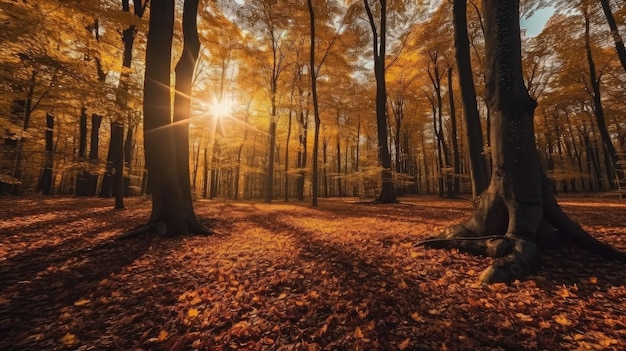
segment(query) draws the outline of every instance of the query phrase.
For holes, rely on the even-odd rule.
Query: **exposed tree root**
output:
[[[474,214],[462,224],[449,227],[441,234],[417,243],[416,246],[424,246],[432,248],[456,248],[462,251],[495,258],[494,263],[481,273],[480,280],[485,283],[506,282],[523,279],[537,272],[540,267],[540,254],[542,249],[557,248],[564,242],[572,242],[584,250],[604,258],[626,262],[626,254],[594,238],[566,215],[556,201],[548,179],[544,177],[542,202],[538,204],[504,199],[488,191]]]

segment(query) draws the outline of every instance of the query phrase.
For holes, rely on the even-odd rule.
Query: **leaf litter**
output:
[[[465,218],[472,210],[470,201],[417,197],[403,199],[400,204],[360,206],[355,199],[323,199],[317,209],[301,202],[273,203],[196,201],[198,217],[211,222],[215,235],[207,237],[160,238],[148,235],[103,246],[113,238],[143,223],[150,213],[150,202],[140,199],[126,199],[127,211],[114,211],[110,200],[67,198],[0,200],[0,349],[15,350],[395,350],[506,350],[515,349],[626,350],[626,271],[619,264],[591,256],[575,248],[544,252],[542,270],[527,281],[485,286],[477,282],[478,275],[492,260],[449,250],[426,250],[412,246],[415,242]],[[595,237],[626,251],[626,203],[568,196],[562,202],[566,211]]]

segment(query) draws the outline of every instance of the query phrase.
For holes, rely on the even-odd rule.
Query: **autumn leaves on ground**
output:
[[[130,198],[124,211],[112,210],[110,200],[73,198],[0,200],[0,350],[407,350],[626,349],[626,269],[618,264],[597,258],[576,249],[545,253],[541,272],[527,281],[486,286],[478,283],[477,276],[491,260],[446,250],[426,250],[413,244],[463,218],[472,210],[469,200],[441,200],[431,197],[414,197],[395,205],[370,205],[354,199],[322,199],[318,209],[304,203],[196,202],[197,213],[214,229],[215,235],[166,239],[147,235],[122,241],[111,240],[147,220],[150,201]],[[596,237],[626,251],[626,201],[567,197],[560,199],[566,211]]]

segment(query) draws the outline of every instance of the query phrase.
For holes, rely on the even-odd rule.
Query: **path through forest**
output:
[[[149,200],[127,199],[127,211],[113,211],[111,200],[70,198],[0,199],[0,350],[134,350],[332,350],[501,350],[524,349],[626,349],[626,271],[623,266],[588,255],[576,249],[545,253],[541,273],[528,281],[486,286],[477,283],[479,273],[491,260],[446,250],[428,250],[412,247],[415,242],[461,220],[472,211],[469,200],[442,200],[432,197],[414,197],[393,205],[364,204],[357,199],[321,199],[319,208],[310,208],[307,203],[196,202],[197,213],[213,228],[215,235],[166,239],[147,236],[116,242],[110,240],[145,221],[149,214]],[[626,251],[626,202],[612,199],[561,197],[565,210],[595,237]]]

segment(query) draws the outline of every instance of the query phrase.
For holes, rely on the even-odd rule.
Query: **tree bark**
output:
[[[620,34],[610,5],[609,0],[600,0],[606,19],[612,34],[617,54],[621,64],[626,72],[626,48],[624,44],[623,40]]]
[[[487,165],[485,161],[485,156],[483,152],[483,136],[478,109],[476,102],[476,90],[474,86],[474,81],[471,58],[469,47],[469,38],[467,32],[467,0],[454,0],[452,12],[453,12],[454,34],[454,44],[457,69],[459,73],[459,85],[461,89],[461,100],[463,103],[463,111],[465,114],[465,132],[467,136],[470,170],[472,182],[472,198],[475,199],[486,189],[489,182],[489,177],[487,173]]]
[[[453,191],[455,196],[460,194],[460,158],[458,144],[458,137],[456,115],[456,109],[455,105],[453,85],[452,80],[452,67],[448,67],[448,86],[449,108],[450,114],[451,134],[452,156],[453,160],[452,160],[454,172],[453,178],[454,186]]]
[[[90,148],[89,159],[93,162],[98,162],[99,154],[99,131],[101,124],[102,116],[96,114],[92,114],[92,125],[90,143]]]
[[[46,117],[45,144],[45,162],[41,177],[39,182],[38,191],[42,193],[42,195],[50,195],[52,192],[52,179],[53,157],[53,139],[54,117],[47,112]]]
[[[382,182],[381,191],[375,201],[379,203],[396,203],[397,201],[391,168],[391,155],[389,150],[387,130],[388,126],[386,104],[387,100],[386,93],[385,68],[386,44],[387,0],[380,0],[380,28],[377,30],[374,18],[368,2],[368,0],[364,0],[364,4],[371,28],[373,40],[374,69],[376,84],[376,110],[377,132],[379,152],[379,161],[382,168],[381,174]]]
[[[312,168],[312,206],[318,206],[319,186],[319,178],[318,159],[320,124],[321,124],[319,111],[317,89],[317,72],[315,72],[315,12],[313,7],[312,0],[307,0],[310,20],[310,59],[309,66],[314,114],[314,138],[312,159]]]
[[[147,41],[143,107],[144,111],[144,139],[146,163],[146,167],[149,173],[149,185],[152,192],[152,205],[151,222],[157,225],[157,231],[161,234],[169,236],[187,234],[195,230],[195,218],[190,217],[186,209],[185,197],[188,193],[183,193],[179,171],[180,165],[176,159],[178,155],[176,148],[179,141],[175,138],[182,138],[188,144],[188,139],[183,135],[175,135],[175,129],[172,123],[171,107],[170,82],[171,53],[174,23],[174,0],[153,0],[151,4],[149,28]]]
[[[557,203],[548,180],[541,168],[535,142],[533,120],[536,103],[530,96],[525,86],[522,73],[519,19],[519,1],[482,0],[485,17],[486,66],[487,70],[486,90],[487,102],[492,112],[491,140],[493,165],[490,185],[480,198],[480,202],[475,213],[463,223],[449,228],[436,239],[425,244],[435,247],[458,247],[463,250],[495,257],[494,263],[481,274],[480,279],[484,282],[510,282],[517,279],[523,279],[537,271],[540,265],[540,247],[552,247],[559,243],[559,239],[567,239],[596,254],[626,262],[626,255],[598,241],[587,234],[581,227],[566,216]],[[486,234],[491,236],[487,239],[478,238]]]
[[[183,43],[182,54],[175,68],[175,89],[173,122],[172,127],[174,135],[175,159],[175,164],[182,203],[182,213],[191,232],[198,233],[205,233],[209,231],[197,221],[193,206],[193,200],[191,190],[189,162],[189,121],[191,110],[192,81],[200,46],[197,28],[197,12],[199,0],[185,0],[183,10]]]
[[[79,158],[82,159],[86,158],[87,131],[87,121],[86,108],[82,106],[81,111],[79,126]]]
[[[605,155],[606,172],[612,189],[617,188],[617,179],[609,175],[613,169],[619,179],[623,178],[623,170],[618,162],[617,153],[610,136],[607,128],[605,114],[602,102],[601,91],[600,87],[601,79],[597,74],[591,48],[590,31],[590,18],[585,8],[583,14],[585,21],[585,49],[589,67],[590,81],[592,89],[593,106],[594,115],[596,119],[596,123],[600,134]]]
[[[124,209],[124,204],[123,200],[124,194],[124,124],[115,121],[112,126],[111,139],[110,144],[111,142],[113,153],[113,158],[112,191],[115,198],[115,209]]]

